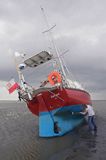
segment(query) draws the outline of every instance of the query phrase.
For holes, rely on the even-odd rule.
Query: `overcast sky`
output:
[[[61,52],[63,52],[69,48],[69,52],[64,56],[65,61],[75,78],[77,80],[90,92],[93,98],[98,99],[106,99],[106,37],[106,0],[0,0],[0,80],[8,80],[12,77],[16,77],[15,67],[12,55],[13,52],[17,51],[21,53],[25,53],[29,56],[33,54],[49,48],[49,43],[46,36],[41,33],[46,29],[45,23],[40,8],[40,6],[44,7],[46,13],[48,18],[49,23],[52,25],[56,24],[56,28],[54,28],[53,34],[57,45]]]

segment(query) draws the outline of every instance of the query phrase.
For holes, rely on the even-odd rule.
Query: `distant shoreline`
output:
[[[16,103],[14,102],[19,103],[26,103],[24,101],[14,100],[0,100],[0,103],[4,103],[2,102],[7,103]],[[100,100],[96,99],[98,100],[91,100],[94,101],[106,101],[106,99]]]
[[[24,103],[24,101],[14,100],[0,100],[0,103],[4,103],[2,102],[7,103],[16,103],[14,102],[19,103]]]

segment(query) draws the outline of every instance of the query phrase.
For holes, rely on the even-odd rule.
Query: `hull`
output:
[[[52,113],[45,112],[41,112],[39,118],[39,136],[42,137],[48,137],[61,136],[72,130],[76,127],[80,125],[83,122],[84,118],[82,115],[78,115],[77,113],[72,113],[73,109],[74,111],[76,110],[80,111],[82,110],[82,106],[81,105],[77,105],[75,106],[66,106],[62,108],[62,110],[57,109],[52,111],[50,112]],[[57,127],[59,128],[56,128],[54,124],[57,123]]]
[[[29,108],[32,113],[38,116],[39,116],[39,136],[44,137],[48,137],[59,136],[63,135],[71,130],[76,127],[83,122],[84,118],[85,117],[77,113],[82,112],[84,108],[84,104],[91,104],[91,102],[90,95],[86,92],[82,90],[77,89],[65,88],[57,88],[59,89],[47,90],[43,91],[35,95],[31,101],[27,101],[28,108]]]

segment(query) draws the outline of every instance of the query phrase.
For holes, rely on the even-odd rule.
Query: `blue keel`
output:
[[[39,115],[39,136],[42,137],[48,137],[61,136],[72,130],[76,127],[80,125],[83,121],[84,120],[84,116],[77,113],[80,112],[83,110],[83,105],[75,105],[73,106],[67,106],[54,110],[50,112],[51,111],[45,112],[40,112]],[[56,121],[59,128],[59,132],[57,133],[55,133],[54,126],[54,124]]]

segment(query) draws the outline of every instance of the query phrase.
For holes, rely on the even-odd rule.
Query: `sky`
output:
[[[106,77],[106,43],[105,45],[106,37],[106,0],[43,0],[0,0],[0,80],[8,81],[11,77],[15,77],[17,80],[17,73],[16,73],[13,55],[15,51],[22,53],[26,53],[27,57],[39,52],[43,50],[50,50],[50,44],[47,35],[41,33],[47,29],[40,7],[43,7],[47,16],[48,21],[51,27],[56,24],[56,26],[53,30],[53,36],[57,46],[62,54],[65,50],[69,50],[64,56],[64,60],[74,77],[76,81],[80,82],[85,89],[91,94],[93,99],[106,99],[106,83],[105,85]],[[37,70],[37,75],[40,75],[40,70]],[[42,75],[42,69],[41,72]]]

